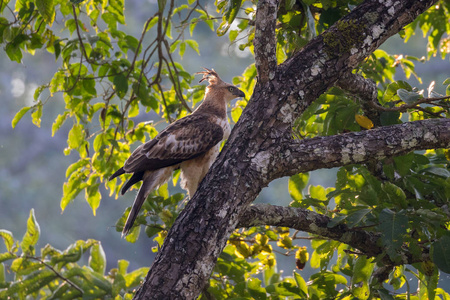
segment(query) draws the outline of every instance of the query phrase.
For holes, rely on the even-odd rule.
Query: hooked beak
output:
[[[236,89],[235,93],[233,94],[237,97],[245,97],[245,96],[244,92],[240,91],[242,90]]]

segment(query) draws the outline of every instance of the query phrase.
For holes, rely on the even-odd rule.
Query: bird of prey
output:
[[[181,167],[181,187],[188,192],[189,197],[192,197],[201,181],[218,155],[220,144],[223,140],[227,139],[231,131],[226,112],[228,102],[237,97],[245,97],[244,93],[235,86],[222,81],[216,72],[205,68],[206,70],[198,73],[204,76],[199,82],[206,80],[210,83],[206,88],[204,100],[198,108],[191,114],[172,123],[154,138],[138,147],[125,162],[123,167],[116,171],[109,179],[110,180],[125,173],[134,173],[124,185],[121,191],[122,195],[133,185],[142,180],[143,182],[138,192],[122,232],[122,236],[127,235],[132,227],[142,205],[151,192],[169,179],[174,170]]]

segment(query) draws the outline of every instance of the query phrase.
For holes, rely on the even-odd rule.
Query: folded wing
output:
[[[158,134],[155,138],[140,146],[135,150],[127,160],[122,168],[117,171],[110,179],[115,177],[124,173],[134,173],[130,179],[124,186],[122,190],[122,194],[126,192],[128,188],[142,179],[145,171],[151,171],[179,164],[184,161],[195,158],[205,153],[223,139],[224,133],[222,127],[215,122],[215,116],[205,114],[197,115],[193,114],[179,120],[169,126]]]

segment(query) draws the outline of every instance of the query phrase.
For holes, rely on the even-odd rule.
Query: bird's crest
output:
[[[211,69],[203,68],[205,71],[194,73],[197,74],[203,74],[203,78],[198,82],[200,83],[206,80],[208,81],[210,85],[218,85],[224,83],[219,76],[216,71],[213,70],[215,69]]]

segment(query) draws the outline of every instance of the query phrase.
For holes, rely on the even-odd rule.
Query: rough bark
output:
[[[265,225],[287,227],[317,235],[326,238],[338,241],[349,245],[353,248],[358,249],[361,253],[370,257],[376,257],[383,253],[383,248],[380,243],[381,233],[370,232],[357,228],[350,228],[344,224],[339,224],[333,227],[329,226],[331,219],[327,216],[316,213],[306,209],[290,207],[284,207],[265,204],[256,204],[248,207],[242,215],[238,223],[238,227],[249,227]],[[407,249],[402,249],[401,257],[405,260],[397,262],[391,261],[387,255],[383,257],[383,264],[391,266],[402,264],[411,264],[417,262],[418,258],[413,256]],[[424,252],[420,261],[429,259],[428,252]]]
[[[258,71],[267,73],[257,75],[260,80],[256,85],[253,95],[219,157],[193,197],[179,216],[171,229],[142,286],[136,295],[136,299],[194,299],[199,295],[210,275],[217,259],[230,235],[236,227],[241,215],[253,201],[262,189],[274,178],[298,171],[302,168],[298,162],[293,171],[272,170],[273,161],[293,161],[303,153],[298,143],[291,140],[291,124],[313,100],[336,83],[340,76],[349,72],[388,38],[397,32],[433,4],[436,0],[410,0],[398,1],[368,0],[359,6],[327,31],[313,40],[294,56],[279,66],[274,66],[274,39],[265,37],[275,30],[274,10],[277,5],[277,1],[259,0],[258,5],[257,19],[267,19],[264,25],[256,26],[254,45]],[[361,152],[362,147],[354,140],[351,145],[335,143],[335,148],[327,148],[335,154],[335,166],[358,159],[357,152],[366,158],[366,152]],[[388,140],[384,145],[380,143],[378,151],[375,145],[364,145],[364,150],[379,153],[383,147],[391,148]],[[365,131],[353,137],[359,139],[372,135],[371,131]],[[280,145],[292,151],[279,154]],[[346,155],[341,149],[354,150],[353,155]],[[327,154],[319,148],[312,151]],[[414,149],[415,145],[410,144],[410,149]],[[419,144],[426,139],[418,139]],[[428,146],[433,144],[427,139]],[[407,144],[402,151],[407,151]],[[317,138],[316,142],[324,141]]]
[[[382,160],[388,157],[403,155],[415,150],[421,150],[439,148],[446,148],[450,146],[450,119],[428,119],[426,120],[413,122],[397,125],[380,127],[375,129],[358,132],[352,132],[339,135],[300,140],[288,141],[278,145],[278,156],[271,157],[267,167],[269,180],[323,168],[330,168],[352,164],[365,164]]]

